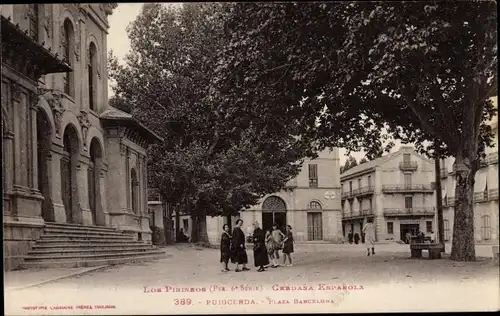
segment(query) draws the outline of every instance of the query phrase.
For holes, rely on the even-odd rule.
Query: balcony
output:
[[[401,171],[413,171],[417,170],[418,166],[418,163],[414,161],[404,161],[406,162],[401,162],[399,163],[399,167]]]
[[[441,168],[440,170],[440,174],[441,178],[447,178],[448,174],[448,172],[447,168]]]
[[[487,160],[489,164],[497,164],[498,162],[498,153],[490,153],[489,155],[488,153]]]
[[[498,200],[499,193],[499,189],[498,188],[496,189],[490,189],[489,192],[489,197],[490,201]]]
[[[341,195],[341,200],[350,199],[354,198],[353,192],[355,191],[349,191],[347,192],[342,192]]]
[[[434,191],[430,185],[417,185],[419,184],[411,185],[406,184],[404,185],[384,185],[382,189],[383,194],[384,193],[433,193]]]
[[[455,204],[455,197],[448,197],[447,200],[447,206],[454,206]]]
[[[359,197],[371,195],[374,193],[374,190],[372,186],[366,186],[368,187],[364,187],[357,189],[356,189],[352,191],[352,195],[355,197]]]
[[[384,216],[433,216],[435,213],[435,208],[431,207],[427,208],[385,208],[384,211]]]
[[[347,220],[364,219],[365,217],[369,217],[374,215],[373,210],[371,209],[364,209],[364,210],[352,212],[347,212],[343,214],[343,220]]]
[[[475,192],[473,198],[473,202],[476,203],[483,203],[488,201],[488,191],[483,191],[485,192]]]
[[[373,209],[364,209],[362,210],[361,211],[361,215],[364,216],[373,216],[374,214]]]

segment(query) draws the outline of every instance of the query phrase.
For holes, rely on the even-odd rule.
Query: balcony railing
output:
[[[370,195],[374,193],[374,190],[372,186],[368,186],[353,190],[352,193],[354,197],[359,196],[361,196]]]
[[[406,216],[410,215],[417,216],[424,216],[428,215],[430,216],[435,214],[435,208],[431,207],[427,208],[385,208],[384,211],[384,216]]]
[[[413,171],[417,170],[418,166],[418,163],[414,161],[403,161],[405,162],[400,162],[399,165],[400,170],[405,171]]]
[[[450,206],[454,206],[455,204],[455,197],[447,197],[447,205]]]
[[[474,203],[478,203],[487,202],[488,200],[488,191],[483,191],[485,192],[475,192],[474,194],[473,201]]]
[[[356,219],[363,218],[367,216],[373,216],[373,214],[374,214],[372,209],[363,209],[365,210],[355,211],[343,212],[343,219],[345,220],[352,219]]]
[[[432,189],[431,185],[421,185],[417,184],[411,185],[406,184],[404,185],[384,185],[382,189],[382,192],[387,193],[433,193],[434,190]]]
[[[448,176],[448,172],[447,168],[441,168],[440,170],[440,174],[441,178],[446,178]]]
[[[499,190],[498,188],[496,189],[490,189],[489,192],[489,197],[491,201],[496,200],[500,199],[499,198]]]
[[[354,191],[349,191],[347,192],[342,192],[341,194],[341,198],[342,200],[349,199],[354,197],[353,194]]]
[[[365,209],[361,210],[361,215],[365,216],[374,215],[373,209]]]
[[[489,164],[493,164],[498,163],[498,153],[496,152],[497,153],[492,153],[488,154],[488,155],[487,159]]]

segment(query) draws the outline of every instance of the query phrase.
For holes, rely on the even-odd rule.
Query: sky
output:
[[[114,10],[112,15],[108,18],[110,26],[109,33],[107,39],[107,44],[108,50],[112,50],[114,55],[122,62],[130,47],[130,42],[126,30],[127,26],[132,22],[133,22],[140,12],[143,4],[141,3],[119,3],[117,8]],[[346,154],[346,149],[339,149],[340,155],[340,164],[343,165],[347,159]],[[365,156],[364,152],[350,153],[358,161]],[[402,144],[396,140],[396,145],[391,152],[397,151]],[[110,84],[108,87],[108,97],[114,96]],[[168,5],[178,6],[183,4],[181,3],[168,3]]]

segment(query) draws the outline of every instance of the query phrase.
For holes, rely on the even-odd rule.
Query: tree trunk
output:
[[[455,194],[455,210],[451,259],[457,261],[475,261],[474,223],[473,202],[473,197],[474,177],[476,172],[476,168],[463,164],[461,159],[457,157],[456,162],[456,178],[457,178]]]
[[[191,215],[192,222],[191,237],[191,242],[194,243],[198,242],[199,240],[199,222],[197,216],[193,215]]]
[[[190,216],[192,217],[193,227],[191,233],[191,242],[195,243],[196,242],[207,242],[208,244],[208,239],[206,217],[204,216],[199,217],[199,216],[194,215]]]
[[[178,243],[177,236],[179,236],[180,228],[180,207],[178,204],[175,209],[175,239]]]
[[[439,158],[435,158],[436,190],[436,203],[437,209],[438,231],[438,239],[440,244],[444,245],[444,222],[443,217],[442,194],[441,177],[440,166],[440,162]]]

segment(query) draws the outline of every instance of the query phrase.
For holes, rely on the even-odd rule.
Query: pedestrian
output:
[[[231,253],[230,249],[231,241],[231,236],[229,233],[229,225],[224,223],[223,227],[223,231],[221,235],[221,246],[220,244],[221,257],[220,261],[222,264],[221,272],[227,272],[231,270],[228,268],[228,264],[230,257]]]
[[[354,243],[357,245],[359,243],[360,237],[358,233],[356,232],[354,235]]]
[[[431,243],[435,243],[436,241],[436,237],[434,231],[431,231]]]
[[[236,264],[235,272],[248,271],[249,269],[245,266],[248,262],[248,257],[246,252],[245,241],[245,235],[241,228],[243,224],[243,220],[238,219],[236,223],[236,227],[233,229],[231,243],[231,262]],[[239,266],[242,265],[242,269],[240,271]]]
[[[270,262],[274,262],[275,254],[275,249],[277,246],[272,234],[272,229],[271,231],[270,229],[266,231],[266,238],[265,236],[266,243],[266,248],[268,253],[269,259]],[[268,267],[267,265],[266,268]]]
[[[287,224],[286,229],[285,237],[283,241],[284,246],[283,247],[283,256],[284,260],[283,261],[285,266],[292,266],[292,260],[291,255],[294,251],[294,249],[293,245],[294,241],[292,232],[292,228],[289,224],[288,226]],[[286,260],[287,256],[289,260],[289,265],[286,265]]]
[[[370,247],[371,249],[371,254],[374,255],[375,253],[374,248],[375,236],[375,232],[373,224],[373,220],[372,218],[368,218],[367,222],[363,228],[363,232],[365,233],[365,237],[366,245],[368,253],[367,255],[370,256]]]
[[[279,229],[277,223],[273,224],[273,228],[272,235],[275,242],[273,265],[273,267],[278,267],[279,265],[279,261],[280,257],[279,253],[283,248],[283,240],[285,236],[281,230]]]
[[[348,236],[348,241],[351,245],[353,242],[353,236],[352,231],[349,231]]]
[[[254,244],[253,252],[254,250],[254,263],[256,267],[259,267],[258,272],[262,272],[265,271],[264,266],[269,265],[269,260],[267,251],[266,246],[265,232],[259,227],[259,223],[256,221],[254,224],[253,240]]]

